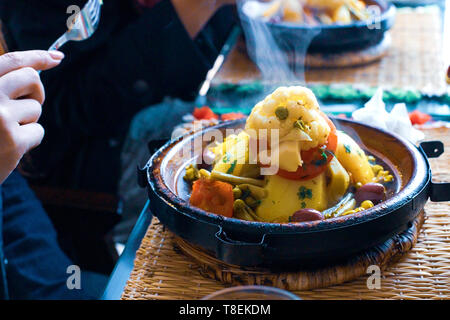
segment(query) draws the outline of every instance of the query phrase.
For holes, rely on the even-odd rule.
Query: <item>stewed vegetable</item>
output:
[[[371,208],[386,199],[386,185],[395,179],[372,155],[368,155],[354,139],[344,132],[337,130],[332,121],[321,111],[312,91],[302,87],[280,87],[255,106],[246,123],[246,130],[236,134],[231,134],[221,143],[213,146],[203,153],[203,158],[214,159],[211,166],[202,165],[199,171],[195,165],[189,165],[186,169],[184,180],[192,184],[191,204],[204,210],[221,215],[251,221],[274,223],[298,223],[323,220],[351,215]],[[259,152],[256,156],[257,163],[248,161],[256,155],[250,155],[250,136],[255,137],[259,147],[264,136],[261,130],[266,130],[265,136],[269,137],[267,149],[269,155],[278,153],[278,158],[271,157],[263,161]],[[272,174],[262,175],[262,168],[276,167],[276,171]],[[277,129],[278,141],[274,141],[270,136]]]
[[[193,182],[192,193],[190,199],[191,204],[206,211],[229,217],[233,217],[233,208],[234,198],[232,185],[227,183],[210,179],[201,178]]]

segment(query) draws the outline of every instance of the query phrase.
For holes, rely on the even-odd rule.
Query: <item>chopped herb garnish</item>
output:
[[[304,202],[301,203],[301,208],[306,208],[306,203]]]
[[[351,153],[351,149],[350,145],[344,144],[344,147],[347,153]]]
[[[306,131],[307,129],[307,127],[303,120],[300,117],[298,120],[294,122],[294,125],[293,123],[294,128],[297,128],[303,131]]]
[[[304,200],[306,198],[311,199],[312,197],[312,190],[307,188],[303,186],[301,188],[300,186],[299,192],[297,194],[300,200]]]
[[[289,114],[289,112],[287,108],[285,107],[277,107],[275,111],[275,114],[279,120],[284,120],[288,118]]]
[[[234,161],[231,165],[229,169],[227,170],[227,174],[232,174],[236,166],[237,162],[237,160],[234,160]]]

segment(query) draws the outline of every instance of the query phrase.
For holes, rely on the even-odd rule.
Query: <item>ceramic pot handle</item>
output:
[[[448,182],[435,183],[431,181],[430,192],[430,200],[434,202],[450,201],[450,183]],[[427,141],[421,143],[419,147],[428,158],[436,158],[440,156],[444,151],[444,144],[440,141]]]
[[[229,239],[221,227],[220,230],[215,234],[216,242],[216,257],[224,262],[235,265],[253,267],[261,265],[264,261],[264,235],[260,242],[252,243]]]

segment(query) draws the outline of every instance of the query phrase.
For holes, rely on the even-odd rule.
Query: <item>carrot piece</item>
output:
[[[213,180],[212,179],[200,178],[193,183],[193,188],[190,199],[190,204],[203,210],[220,215],[228,217],[233,217],[233,208],[234,198],[232,185],[225,182]]]

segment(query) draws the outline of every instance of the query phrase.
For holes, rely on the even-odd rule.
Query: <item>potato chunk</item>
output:
[[[229,135],[224,142],[213,149],[214,154],[221,156],[220,158],[215,164],[213,170],[219,172],[230,174],[237,176],[258,176],[259,171],[256,164],[249,164],[249,135],[243,131],[236,135]]]
[[[328,202],[329,206],[331,206],[337,202],[345,193],[348,189],[350,180],[349,175],[342,165],[340,163],[335,156],[331,161],[327,167],[326,175],[329,179],[329,182],[327,186]]]
[[[367,157],[363,150],[359,146],[352,138],[342,131],[337,131],[338,139],[338,144],[336,152],[336,156],[339,161],[346,170],[351,174],[353,183],[359,183],[365,184],[371,182],[374,176],[374,174]]]
[[[279,151],[279,168],[291,172],[295,172],[298,167],[302,165],[302,162],[300,154],[299,141],[283,141],[279,146],[278,153]]]
[[[321,211],[327,207],[326,186],[325,172],[313,179],[304,181],[289,180],[276,175],[266,177],[267,181],[265,188],[267,191],[267,198],[263,199],[256,210],[256,214],[264,220],[270,222],[274,221],[281,222],[288,222],[290,216],[295,212],[303,208],[311,208]]]

